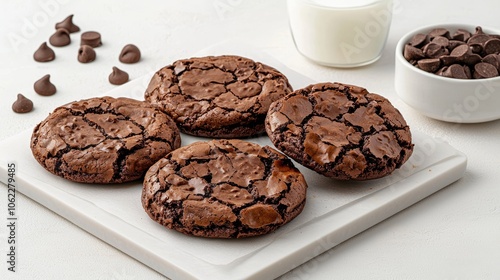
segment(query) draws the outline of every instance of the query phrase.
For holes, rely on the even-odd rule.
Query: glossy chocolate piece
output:
[[[34,89],[37,94],[44,96],[48,96],[52,95],[56,93],[56,89],[55,85],[51,83],[49,74],[48,74],[46,75],[45,75],[34,83]]]
[[[73,33],[81,31],[80,30],[80,28],[76,25],[73,22],[73,17],[74,15],[72,14],[67,17],[62,21],[58,23],[56,23],[55,28],[57,29],[62,28],[66,29],[69,33]]]
[[[124,46],[119,56],[119,61],[123,63],[129,64],[138,62],[139,61],[141,57],[141,53],[138,47],[132,44],[127,44],[129,45]]]
[[[111,84],[117,85],[121,85],[129,81],[129,74],[124,71],[116,67],[114,67],[112,68],[112,72],[109,76],[108,79]]]
[[[80,45],[86,45],[90,46],[94,48],[98,47],[102,45],[101,37],[100,33],[99,33],[95,31],[86,31],[88,32],[83,32],[81,35],[81,40]]]
[[[60,28],[56,30],[55,33],[50,36],[49,41],[52,46],[59,47],[66,46],[70,44],[71,42],[70,36],[68,31],[67,30],[63,28]]]
[[[84,63],[88,63],[94,61],[96,58],[96,53],[94,49],[90,46],[86,45],[82,45],[79,49],[77,58],[79,62]]]
[[[17,100],[12,104],[12,110],[17,113],[27,113],[33,110],[33,102],[29,99],[27,98],[23,95],[19,93],[17,96]]]
[[[55,52],[48,46],[46,42],[45,42],[40,45],[40,46],[35,52],[33,56],[34,60],[38,62],[48,62],[54,60],[56,56],[55,57]]]

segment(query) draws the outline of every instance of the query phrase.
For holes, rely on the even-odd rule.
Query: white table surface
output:
[[[394,89],[394,49],[399,38],[405,33],[422,25],[457,22],[500,28],[498,17],[500,2],[493,0],[476,1],[454,0],[398,0],[387,45],[381,60],[367,67],[345,70],[322,67],[309,62],[295,50],[288,27],[285,0],[194,0],[174,1],[156,0],[128,1],[10,0],[0,2],[0,141],[34,126],[57,106],[73,100],[98,96],[114,88],[106,79],[114,65],[127,71],[132,79],[143,76],[177,59],[190,56],[200,49],[229,38],[253,41],[254,45],[274,56],[289,67],[319,81],[337,81],[359,85],[388,97],[403,114],[412,128],[445,140],[468,156],[468,170],[461,180],[285,274],[281,279],[500,279],[500,274],[500,154],[500,121],[479,124],[461,125],[440,122],[427,118],[405,105],[397,96]],[[17,273],[7,272],[7,190],[2,185],[0,192],[0,216],[3,221],[0,230],[0,279],[166,279],[163,276],[91,235],[32,200],[18,193],[17,197],[18,229]],[[50,64],[36,63],[32,58],[33,51],[54,32],[53,25],[70,14],[75,14],[74,21],[84,30],[96,30],[102,34],[104,45],[97,50],[98,60],[85,66],[76,62],[76,51],[80,33],[72,34],[73,44],[64,48],[74,48],[74,55],[61,55]],[[129,42],[138,45],[144,57],[138,64],[126,65],[116,61],[121,47]],[[49,72],[58,89],[56,95],[49,97],[38,96],[32,89],[33,82]],[[34,100],[35,111],[23,115],[12,113],[11,106],[19,92]]]

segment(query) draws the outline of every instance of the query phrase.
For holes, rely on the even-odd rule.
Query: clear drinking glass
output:
[[[296,48],[303,55],[318,64],[335,67],[356,67],[371,64],[380,58],[388,36],[392,18],[393,0],[287,0],[287,5],[290,27]]]

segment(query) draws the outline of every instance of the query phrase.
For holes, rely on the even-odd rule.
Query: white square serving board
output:
[[[0,182],[7,183],[7,164],[13,162],[17,165],[16,184],[19,191],[77,225],[83,229],[170,278],[177,279],[268,279],[277,277],[428,196],[461,178],[465,172],[467,160],[465,156],[446,143],[413,130],[414,154],[401,168],[386,178],[364,182],[346,182],[329,179],[294,163],[305,176],[309,186],[306,205],[302,213],[295,219],[275,232],[264,236],[238,240],[209,239],[187,236],[164,228],[150,219],[141,206],[142,182],[111,185],[94,185],[74,183],[54,176],[41,167],[33,157],[29,148],[31,130],[0,142]],[[246,48],[228,49],[216,46],[196,55],[219,54],[233,54],[242,55],[275,67],[286,75],[294,88],[304,87],[314,81],[288,68],[265,53]],[[140,99],[152,75],[134,80],[103,95],[130,97]],[[198,138],[182,134],[182,145],[206,139]],[[272,145],[266,136],[248,139],[261,145]]]

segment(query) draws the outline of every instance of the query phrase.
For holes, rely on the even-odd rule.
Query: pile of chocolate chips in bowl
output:
[[[446,28],[436,28],[432,30],[427,34],[420,33],[416,35],[405,45],[403,55],[407,61],[421,70],[438,75],[451,78],[464,79],[478,79],[491,78],[499,76],[500,68],[500,35],[492,34],[486,34],[479,25],[473,33],[463,29],[457,29],[454,33]]]

